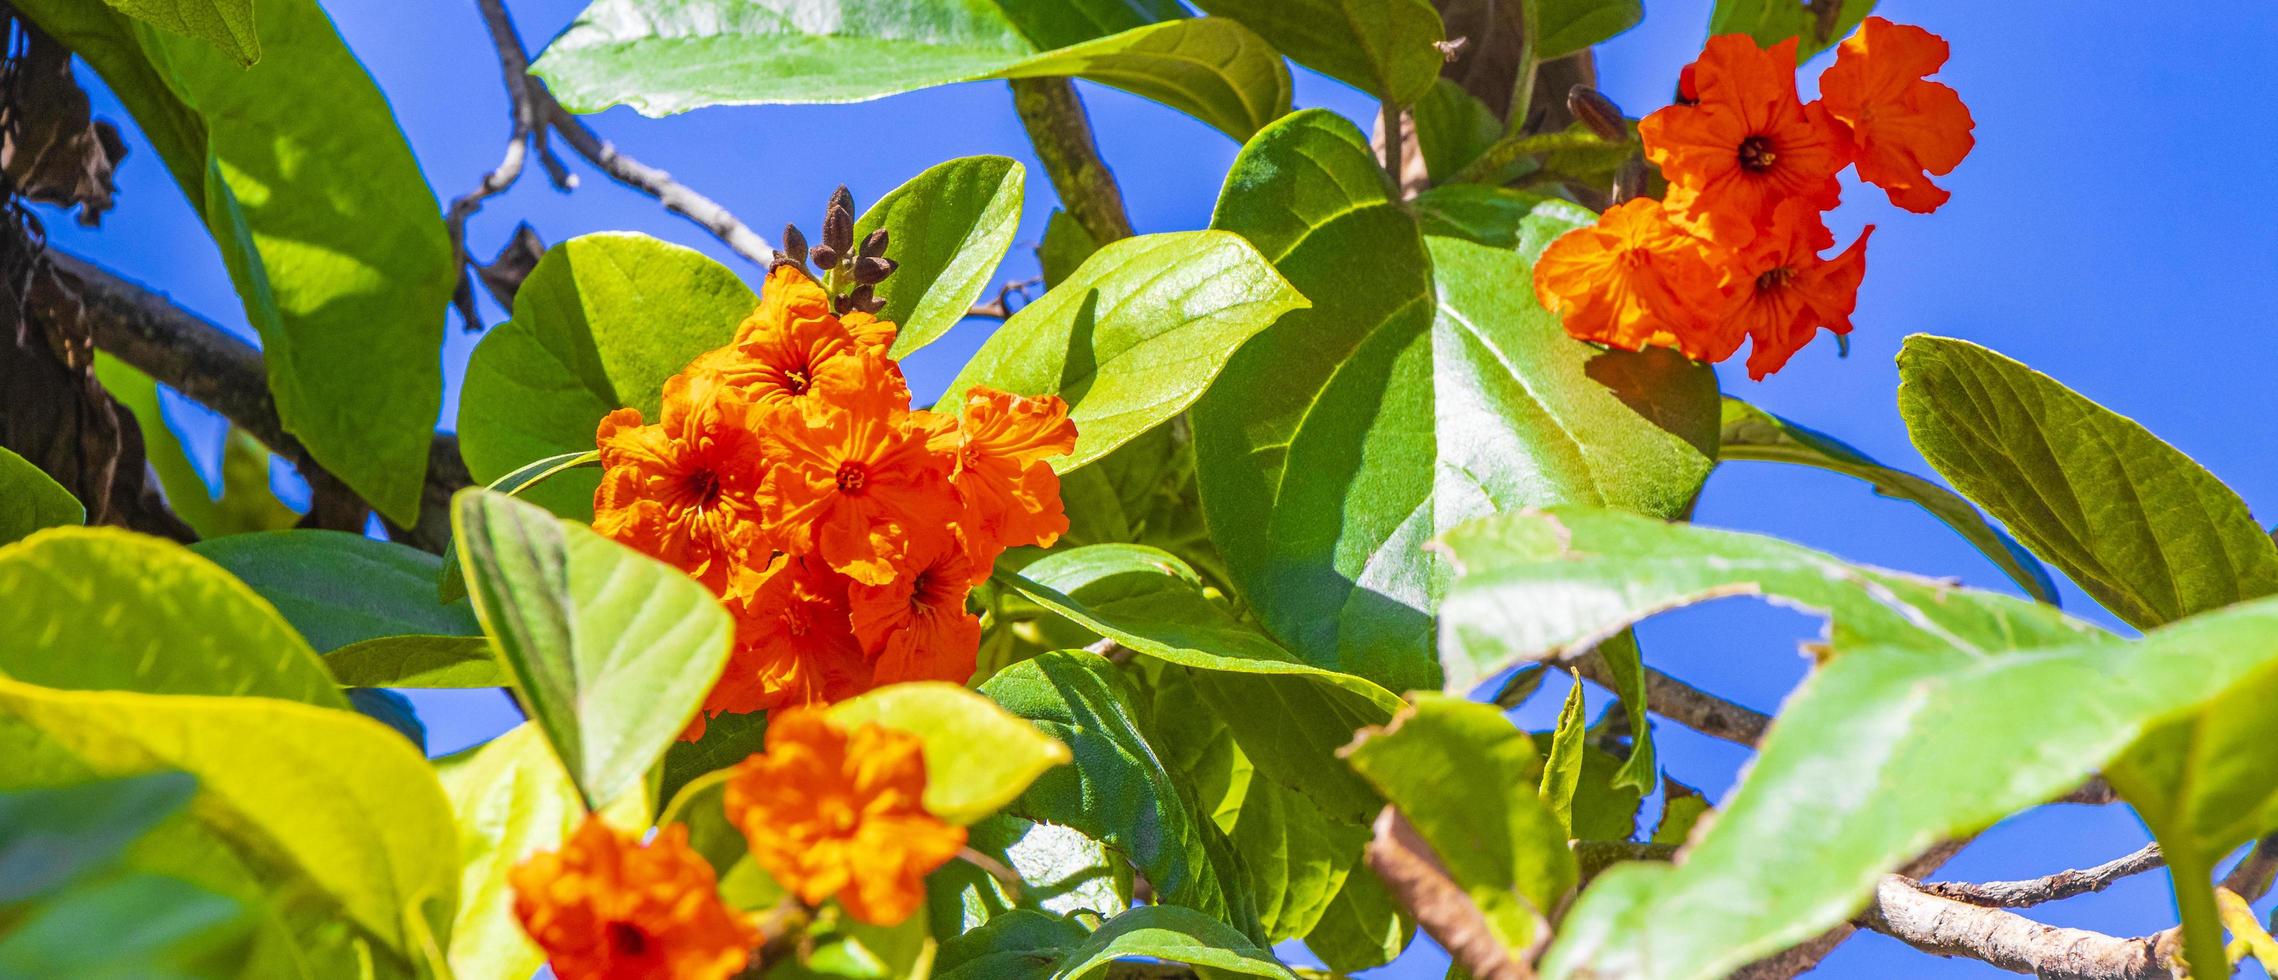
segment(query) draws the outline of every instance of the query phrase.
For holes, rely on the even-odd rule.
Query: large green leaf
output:
[[[314,0],[254,0],[250,7],[264,39],[260,63],[251,67],[205,41],[158,30],[87,0],[32,0],[16,6],[86,60],[126,106],[216,241],[261,343],[279,418],[320,463],[398,524],[416,521],[442,389],[439,350],[455,271],[438,204],[380,92]],[[323,112],[310,112],[311,92],[323,92]]]
[[[706,588],[671,567],[510,496],[472,488],[454,498],[454,530],[477,616],[512,676],[518,699],[550,740],[590,807],[597,808],[633,788],[688,724],[726,663],[734,624]]]
[[[83,524],[85,519],[85,509],[73,495],[36,466],[11,450],[0,446],[0,546],[12,542],[44,528]]]
[[[319,530],[284,530],[231,536],[193,545],[192,550],[232,573],[267,600],[321,652],[377,638],[406,636],[479,637],[481,630],[466,602],[439,603],[434,585],[443,565],[437,556],[402,545],[342,532]]]
[[[2265,685],[2278,661],[2278,600],[2264,599],[2180,621],[2131,643],[2109,638],[1992,653],[1946,646],[1845,649],[1812,674],[1789,700],[1743,779],[1679,865],[1636,863],[1617,866],[1597,880],[1568,915],[1544,965],[1546,977],[1712,978],[1838,924],[1855,913],[1882,875],[1940,840],[1977,831],[2014,812],[2060,794],[2170,717],[2211,707],[2242,685]]]
[[[1262,772],[1306,796],[1314,805],[1346,822],[1363,823],[1381,806],[1381,799],[1332,755],[1358,728],[1386,722],[1401,704],[1397,696],[1360,677],[1306,663],[1252,627],[1237,620],[1223,604],[1204,595],[1193,571],[1168,553],[1133,545],[1095,545],[1053,553],[1006,579],[1021,593],[1075,622],[1138,653],[1192,669],[1189,678],[1206,705],[1225,721],[1250,761]],[[1259,711],[1260,704],[1275,705],[1279,710]]]
[[[1196,6],[1209,14],[1238,20],[1297,62],[1400,106],[1419,100],[1437,77],[1445,59],[1436,45],[1445,39],[1439,13],[1428,0],[1196,0]]]
[[[106,0],[112,7],[129,16],[182,36],[211,42],[246,67],[254,64],[261,58],[261,45],[255,30],[254,0]]]
[[[900,327],[891,354],[898,359],[932,342],[958,322],[987,287],[1018,229],[1026,172],[1018,162],[997,155],[954,159],[931,167],[884,196],[857,220],[853,237],[858,243],[881,228],[890,234],[886,256],[899,264],[895,273],[874,288],[884,305],[877,314]]]
[[[537,851],[555,850],[586,814],[575,787],[538,727],[527,722],[480,746],[436,763],[437,774],[453,808],[458,825],[460,898],[452,928],[448,958],[453,972],[466,977],[521,977],[533,975],[546,958],[527,937],[513,915],[513,895],[506,873]]]
[[[1346,752],[1348,761],[1400,810],[1476,908],[1487,929],[1504,948],[1515,953],[1529,949],[1547,926],[1548,917],[1578,876],[1565,825],[1535,790],[1544,766],[1530,739],[1492,706],[1427,692],[1389,725],[1364,733]]]
[[[948,388],[942,407],[951,410],[976,383],[1023,395],[1057,394],[1068,402],[1079,434],[1075,452],[1052,461],[1059,471],[1075,470],[1186,410],[1214,382],[1236,349],[1287,312],[1307,303],[1248,242],[1235,235],[1208,231],[1148,235],[1118,240],[1093,253],[1073,275],[1006,321],[975,353]]]
[[[1068,954],[1062,967],[1053,975],[1058,980],[1097,980],[1109,973],[1109,965],[1120,958],[1135,957],[1190,964],[1204,969],[1211,976],[1234,975],[1294,980],[1293,974],[1268,951],[1253,943],[1234,928],[1190,909],[1166,905],[1140,906],[1113,917]]]
[[[270,697],[344,709],[348,706],[318,657],[278,612],[230,573],[175,543],[114,528],[59,528],[0,549],[0,637],[0,675],[56,688]]]
[[[1443,544],[1463,573],[1442,607],[1442,655],[1451,679],[1485,679],[1519,662],[1571,657],[1652,614],[1724,596],[1756,595],[1826,613],[1832,620],[1831,638],[1838,649],[1870,644],[1984,652],[2087,640],[2102,633],[2043,604],[1853,564],[1778,539],[1657,520],[1590,507],[1563,507],[1485,519],[1448,533]]]
[[[951,936],[942,945],[934,976],[939,980],[1052,980],[1070,951],[1090,936],[1085,926],[1076,919],[1028,909],[1018,909],[996,917],[968,932]]]
[[[0,907],[32,898],[107,866],[132,842],[184,807],[197,790],[196,778],[177,772],[155,772],[143,775],[53,787],[0,791]]]
[[[2008,535],[1986,520],[1966,499],[1919,476],[1886,466],[1839,440],[1770,413],[1729,396],[1723,400],[1720,461],[1744,460],[1788,463],[1822,468],[1869,482],[1878,495],[1913,502],[1966,539],[2032,597],[2053,605],[2059,602],[2056,587],[2039,561]]]
[[[272,452],[244,431],[231,427],[224,437],[219,476],[221,488],[218,495],[210,489],[165,418],[155,380],[111,356],[98,352],[95,360],[96,374],[106,390],[133,414],[143,440],[146,458],[164,490],[169,508],[204,539],[257,531],[281,530],[293,526],[301,516],[280,502],[270,488]]]
[[[1006,812],[1030,820],[1067,825],[1118,850],[1153,887],[1159,900],[1224,919],[1236,905],[1227,895],[1228,884],[1210,858],[1204,835],[1217,833],[1167,773],[1137,727],[1115,683],[1113,666],[1098,656],[1078,651],[1047,653],[1004,669],[979,689],[1010,712],[1032,722],[1073,749],[1075,764],[1046,771]]]
[[[1043,772],[1071,761],[1069,748],[987,699],[962,686],[944,682],[914,682],[884,686],[831,706],[829,714],[843,724],[874,723],[919,737],[928,773],[924,804],[932,814],[952,823],[969,824],[993,813],[1019,797]]]
[[[793,6],[722,0],[598,0],[546,49],[534,68],[572,111],[595,112],[622,103],[648,115],[663,115],[711,105],[854,102],[960,81],[1077,75],[1173,106],[1240,140],[1288,110],[1291,89],[1286,67],[1270,45],[1236,22],[1219,18],[1185,19],[1169,0],[1089,0],[1047,4],[985,0],[914,4],[877,0],[826,0]]]
[[[699,355],[728,343],[758,298],[732,271],[695,251],[637,234],[600,232],[571,239],[548,250],[518,291],[513,320],[490,331],[469,360],[458,421],[461,451],[475,480],[488,484],[545,457],[592,451],[599,420],[620,407],[638,408],[651,423],[659,417],[664,383]],[[599,470],[579,469],[526,488],[520,495],[565,516],[590,516]]]
[[[1842,0],[1830,5],[1832,15],[1824,18],[1817,10],[1822,5],[1798,3],[1793,0],[1716,0],[1711,16],[1708,33],[1712,35],[1738,33],[1750,35],[1761,45],[1768,47],[1791,36],[1799,39],[1798,61],[1807,59],[1839,42],[1874,9],[1876,0]]]
[[[2066,572],[2082,589],[2130,625],[2146,628],[2278,590],[2278,549],[2235,492],[2195,462],[2140,426],[2013,360],[1965,341],[1918,335],[1907,339],[1899,356],[1899,407],[1918,449],[1947,480],[2009,527],[2035,553]]]
[[[1600,351],[1571,339],[1533,300],[1525,256],[1452,238],[1425,240],[1355,127],[1330,113],[1308,110],[1269,127],[1242,150],[1229,177],[1212,224],[1247,236],[1315,305],[1282,318],[1239,352],[1193,413],[1201,494],[1212,532],[1236,585],[1270,631],[1310,662],[1338,663],[1393,690],[1437,687],[1442,679],[1430,654],[1431,615],[1450,575],[1424,543],[1464,519],[1503,509],[1566,502],[1602,503],[1666,516],[1682,511],[1708,470],[1714,447],[1714,375],[1673,356]],[[1560,218],[1586,220],[1567,204]]]
[[[1313,804],[1304,793],[1273,778],[1253,779],[1247,787],[1230,836],[1250,890],[1257,900],[1259,919],[1269,943],[1301,938],[1314,930],[1352,873],[1370,833],[1365,823],[1343,819]]]
[[[130,849],[127,870],[173,876],[271,911],[260,951],[243,968],[245,975],[344,975],[362,958],[381,976],[411,976],[423,936],[447,937],[459,876],[449,805],[420,753],[392,729],[354,713],[271,699],[58,690],[0,678],[0,742],[10,746],[9,766],[0,767],[0,790],[51,787],[167,769],[188,773],[200,783],[194,804]]]

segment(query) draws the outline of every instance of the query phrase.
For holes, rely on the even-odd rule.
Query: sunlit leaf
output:
[[[902,358],[932,342],[958,322],[992,283],[992,276],[1017,232],[1026,173],[1020,164],[1006,157],[976,156],[948,161],[930,168],[885,195],[856,221],[853,237],[859,243],[881,228],[890,234],[886,256],[899,264],[894,273],[874,288],[883,305],[877,316],[899,326],[891,356]]]

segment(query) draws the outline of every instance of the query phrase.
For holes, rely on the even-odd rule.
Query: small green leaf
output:
[[[1779,462],[1818,467],[1870,482],[1878,495],[1913,502],[1966,539],[2031,596],[2055,606],[2059,601],[2056,587],[2039,561],[2005,533],[1990,523],[1964,498],[1923,478],[1884,465],[1839,440],[1800,425],[1728,396],[1723,401],[1720,459]]]
[[[727,344],[758,298],[732,271],[695,251],[634,233],[600,233],[577,237],[549,248],[518,291],[514,319],[491,330],[469,360],[458,420],[461,452],[477,482],[502,481],[555,458],[593,451],[599,421],[616,408],[637,407],[651,423],[660,415],[663,384],[699,355]],[[565,517],[589,517],[599,471],[579,469],[524,488],[520,495]]]
[[[847,0],[826,0],[793,14],[721,0],[598,0],[548,47],[533,68],[572,111],[596,112],[621,103],[654,117],[712,105],[855,102],[962,81],[1032,77],[1080,76],[1170,105],[1241,140],[1289,108],[1290,83],[1286,67],[1270,44],[1235,21],[1219,18],[1184,19],[1176,5],[1160,0],[1058,4],[1005,3],[1000,0],[918,7]]]
[[[0,675],[55,688],[282,698],[344,710],[348,706],[318,657],[278,612],[226,570],[173,542],[114,528],[54,528],[0,550],[0,636],[13,638],[0,646]]]
[[[586,815],[576,789],[538,727],[526,722],[481,746],[436,762],[436,771],[459,825],[460,898],[452,927],[448,957],[452,971],[464,977],[520,977],[534,974],[546,958],[524,933],[513,912],[514,895],[506,873],[536,852],[556,850]]]
[[[1119,959],[1135,957],[1189,964],[1205,969],[1212,977],[1225,974],[1292,980],[1296,977],[1266,949],[1261,948],[1231,926],[1190,909],[1167,905],[1138,906],[1113,917],[1067,954],[1065,964],[1055,975],[1056,980],[1096,980],[1107,975],[1110,964]]]
[[[1406,817],[1476,907],[1494,938],[1508,951],[1526,951],[1547,926],[1547,918],[1576,880],[1577,871],[1564,826],[1534,789],[1540,780],[1542,763],[1529,739],[1491,706],[1428,693],[1389,725],[1363,733],[1345,752],[1348,761]]]
[[[1442,607],[1442,656],[1453,686],[1489,677],[1522,661],[1563,659],[1661,611],[1725,596],[1760,595],[1826,613],[1832,620],[1832,641],[1837,650],[1871,644],[1980,652],[2079,641],[2102,633],[2043,604],[1855,565],[1777,539],[1656,520],[1582,506],[1488,517],[1449,533],[1441,543],[1463,572]]]
[[[1551,737],[1549,750],[1544,760],[1539,795],[1557,819],[1566,837],[1576,837],[1574,813],[1577,793],[1581,785],[1588,724],[1583,715],[1583,689],[1579,676],[1575,676]]]
[[[1355,868],[1325,909],[1314,929],[1304,937],[1305,945],[1332,970],[1348,974],[1388,964],[1405,951],[1414,937],[1415,923],[1398,905],[1377,875],[1364,865]]]
[[[1217,834],[1164,769],[1138,729],[1114,682],[1114,667],[1100,657],[1074,650],[1049,653],[1012,665],[981,686],[981,693],[1071,747],[1075,764],[1046,771],[1007,812],[1031,820],[1066,825],[1117,849],[1154,888],[1159,902],[1185,906],[1211,916],[1226,916],[1232,908],[1225,881],[1209,857],[1203,834]]]
[[[2141,629],[2278,591],[2278,550],[2236,493],[2195,462],[2131,420],[2110,411],[2016,361],[1964,341],[1920,335],[1907,338],[1899,356],[1899,407],[1918,449],[1950,483],[2009,527],[2036,554],[2058,567],[2119,618]]]
[[[1425,162],[1427,174],[1434,184],[1446,184],[1501,138],[1503,126],[1487,106],[1452,79],[1440,78],[1411,108],[1419,151]]]
[[[405,635],[381,637],[349,644],[324,655],[324,664],[341,685],[354,688],[484,688],[509,686],[513,681],[493,651],[490,640],[482,636]]]
[[[1665,777],[1665,787],[1663,812],[1651,836],[1651,843],[1676,846],[1687,843],[1694,829],[1713,808],[1707,798],[1697,790]]]
[[[0,446],[0,546],[16,541],[44,528],[84,524],[85,510],[72,494],[37,467],[12,451]]]
[[[951,936],[944,942],[936,962],[935,980],[1055,980],[1059,967],[1072,950],[1090,937],[1085,927],[1074,919],[1028,909],[1017,909],[995,917],[971,931]]]
[[[1196,6],[1209,14],[1238,20],[1297,62],[1402,107],[1421,99],[1437,77],[1446,58],[1436,46],[1446,38],[1440,16],[1429,0],[1196,0]]]
[[[1799,63],[1838,43],[1874,9],[1877,0],[1843,0],[1831,6],[1829,15],[1818,13],[1818,5],[1799,3],[1794,0],[1716,0],[1710,19],[1709,35],[1736,33],[1751,35],[1761,46],[1768,47],[1791,36],[1799,39],[1798,56]]]
[[[129,16],[178,35],[212,43],[243,65],[250,67],[261,58],[261,45],[255,30],[255,10],[253,0],[106,0],[112,7]]]
[[[1537,8],[1536,21],[1539,39],[1533,47],[1536,61],[1548,61],[1581,51],[1623,33],[1640,22],[1644,15],[1642,0],[1533,0]]]
[[[468,488],[453,498],[454,530],[478,618],[515,681],[517,698],[545,732],[594,810],[633,788],[688,724],[726,663],[732,632],[730,617],[705,588],[671,567],[532,505],[491,491]]]
[[[875,294],[884,304],[877,316],[900,327],[890,355],[900,359],[932,342],[958,322],[987,287],[1016,233],[1023,201],[1025,170],[1018,162],[999,156],[972,156],[949,161],[930,168],[886,194],[857,220],[853,237],[858,243],[880,228],[890,233],[886,257],[899,264],[894,274],[875,287]]]
[[[871,722],[920,737],[928,774],[924,804],[929,811],[946,821],[963,825],[982,819],[1015,800],[1045,771],[1071,761],[1068,747],[963,686],[944,682],[915,682],[884,686],[832,706],[828,714],[843,725]]]
[[[151,774],[61,786],[0,791],[0,907],[34,898],[111,864],[129,845],[183,807],[197,792],[197,779],[180,772],[156,772]]]
[[[949,386],[942,407],[953,408],[971,385],[984,385],[1022,395],[1056,394],[1068,401],[1079,434],[1075,451],[1052,462],[1062,473],[1083,466],[1187,409],[1208,388],[1236,349],[1283,314],[1307,303],[1243,238],[1209,231],[1148,235],[1114,241],[1093,254],[1074,275],[1007,320],[973,356]]]
[[[373,639],[408,635],[478,637],[481,630],[466,602],[443,604],[437,600],[434,583],[442,567],[439,557],[407,546],[336,531],[300,529],[235,535],[195,544],[190,549],[232,573],[269,602],[321,652]]]
[[[26,0],[14,6],[87,61],[124,105],[220,249],[249,321],[258,333],[278,418],[317,462],[400,525],[416,522],[443,391],[440,349],[456,270],[440,207],[384,96],[315,0],[251,0],[250,20],[261,24],[261,61],[248,69],[241,50],[139,25],[107,4],[76,0]],[[130,0],[123,9],[177,13],[189,25],[198,2],[246,8],[242,0]],[[311,92],[324,93],[324,112],[308,111]]]

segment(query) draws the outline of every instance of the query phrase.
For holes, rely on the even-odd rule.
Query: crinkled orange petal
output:
[[[1718,271],[1722,250],[1674,225],[1657,201],[1640,198],[1608,209],[1594,226],[1573,230],[1552,243],[1537,261],[1533,274],[1537,299],[1545,309],[1559,315],[1568,333],[1577,338],[1628,350],[1667,345],[1699,361],[1718,361],[1730,355],[1743,338],[1723,327],[1717,316],[1724,302]]]
[[[556,852],[539,852],[508,872],[517,919],[563,980],[724,980],[743,970],[761,939],[760,932],[721,900],[711,866],[687,845],[685,825],[667,825],[646,845],[589,815]]]
[[[1664,200],[1673,218],[1684,227],[1730,248],[1745,245],[1783,199],[1804,198],[1822,211],[1837,206],[1841,189],[1835,175],[1852,160],[1849,134],[1816,103],[1804,106],[1796,95],[1794,38],[1764,50],[1743,34],[1712,37],[1690,76],[1699,102],[1669,106],[1653,113],[1639,124],[1647,158],[1659,166],[1671,185]]]
[[[1821,75],[1821,102],[1849,128],[1857,147],[1859,177],[1884,189],[1895,206],[1918,213],[1930,213],[1951,197],[1949,192],[1934,185],[1929,176],[1949,174],[1974,147],[1974,121],[1958,93],[1946,85],[1925,79],[1943,65],[1948,55],[1947,42],[1926,30],[1870,16],[1838,48],[1836,62]]]

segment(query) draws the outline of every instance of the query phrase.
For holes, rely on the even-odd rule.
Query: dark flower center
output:
[[[1778,290],[1786,286],[1794,276],[1794,270],[1788,267],[1783,266],[1768,270],[1758,276],[1755,285],[1757,291],[1761,292]]]
[[[810,370],[806,365],[789,369],[784,372],[784,387],[791,395],[802,395],[806,393],[812,384],[812,375]]]
[[[718,503],[722,493],[719,477],[716,472],[708,468],[702,468],[687,474],[685,485],[686,492],[695,500],[695,507],[701,511],[709,510]]]
[[[866,472],[861,463],[852,461],[841,464],[835,475],[836,486],[840,492],[851,494],[859,494],[863,492],[866,481]]]
[[[1771,140],[1765,136],[1757,135],[1746,138],[1740,145],[1737,156],[1740,166],[1748,171],[1760,173],[1770,169],[1777,163],[1778,155]]]
[[[642,958],[648,950],[649,941],[645,932],[637,926],[627,922],[615,921],[607,926],[607,937],[611,950],[618,958]]]

